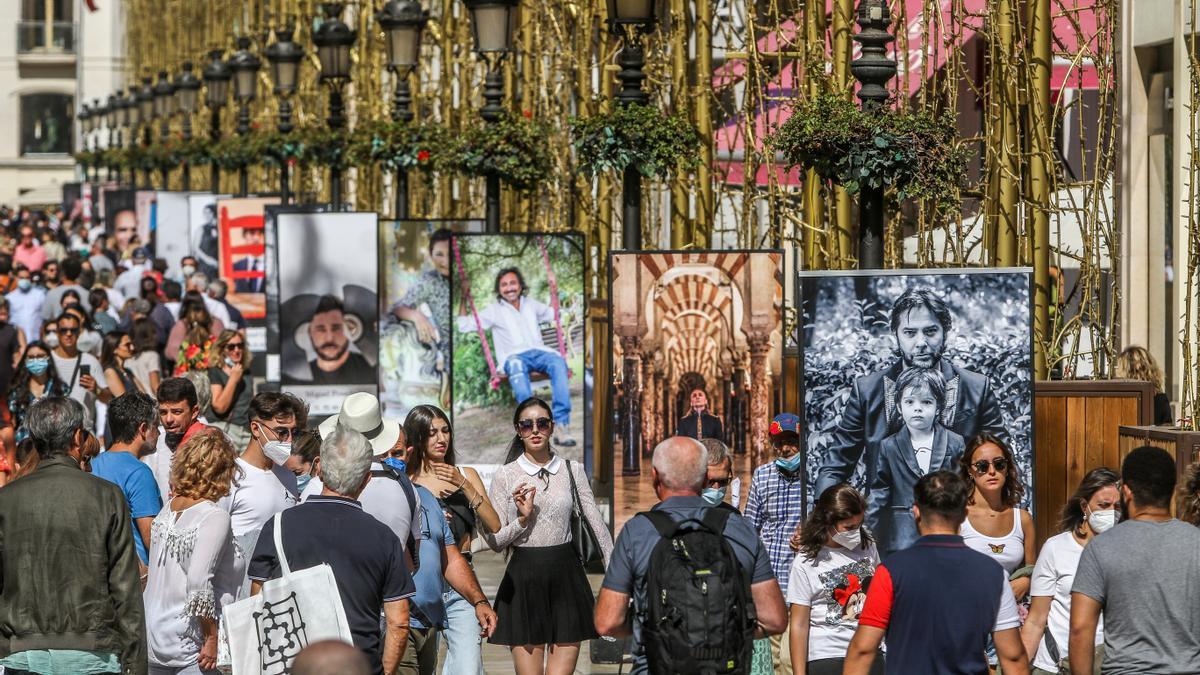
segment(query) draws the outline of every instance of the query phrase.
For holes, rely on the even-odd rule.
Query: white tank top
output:
[[[972,527],[969,518],[965,519],[960,527],[960,531],[965,545],[972,549],[984,554],[1001,564],[1007,573],[1011,574],[1024,565],[1025,556],[1024,545],[1024,536],[1019,509],[1012,509],[1014,523],[1010,532],[1002,537],[989,537],[980,533]]]

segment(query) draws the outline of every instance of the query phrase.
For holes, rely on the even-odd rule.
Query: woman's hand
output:
[[[470,499],[474,496],[468,492],[471,487],[462,473],[457,467],[444,463],[435,463],[432,468],[436,477],[453,485],[454,490],[443,490],[439,497],[444,498],[448,496],[458,489],[462,489]]]
[[[237,362],[231,367],[227,371],[229,382],[232,383],[242,378],[244,374],[244,368],[241,362]]]
[[[534,498],[537,488],[526,483],[522,483],[513,493],[513,498],[518,510],[519,518],[523,526],[528,524],[535,511]]]
[[[216,668],[217,656],[217,635],[214,634],[206,638],[200,650],[197,661],[197,665],[203,670],[210,670]]]

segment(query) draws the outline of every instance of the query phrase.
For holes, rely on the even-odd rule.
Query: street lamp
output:
[[[164,70],[158,73],[158,82],[153,89],[154,96],[153,100],[155,116],[160,120],[160,140],[164,147],[168,143],[170,134],[170,119],[174,111],[175,89],[168,72]],[[163,190],[168,189],[168,183],[170,168],[165,162],[161,168],[162,184]]]
[[[887,56],[887,45],[895,39],[887,31],[890,21],[890,11],[885,0],[861,0],[858,9],[857,22],[862,30],[853,38],[862,45],[861,55],[851,63],[851,72],[862,85],[857,94],[864,112],[878,112],[890,97],[885,84],[896,74],[897,63]],[[884,200],[883,189],[864,186],[859,197],[859,226],[858,259],[860,269],[878,269],[884,266]]]
[[[319,80],[329,85],[329,116],[326,122],[331,130],[342,129],[346,124],[342,96],[342,87],[350,80],[351,50],[358,34],[339,18],[344,4],[340,2],[326,2],[321,5],[325,18],[313,33],[313,41],[317,48],[321,71]],[[332,209],[341,210],[341,168],[335,164],[330,171]]]
[[[122,136],[121,131],[127,122],[127,114],[124,95],[122,90],[118,89],[108,98],[110,140],[110,148],[119,149],[122,145]],[[114,165],[114,179],[119,183],[121,179],[121,169],[119,165]]]
[[[140,120],[143,126],[143,145],[148,148],[152,141],[152,132],[151,128],[155,113],[154,98],[154,93],[151,76],[147,75],[142,78],[142,86],[138,92],[137,97]],[[148,187],[153,185],[150,169],[144,169],[144,181]]]
[[[88,103],[83,103],[75,115],[79,123],[80,137],[80,146],[83,151],[89,152],[93,149],[90,144],[91,120],[91,112]],[[88,180],[88,170],[87,163],[83,163],[83,167],[84,181]]]
[[[185,142],[193,139],[192,124],[192,114],[197,110],[198,94],[201,84],[199,79],[193,72],[193,65],[189,60],[182,64],[180,73],[175,77],[174,84],[177,108],[183,113],[181,124],[182,137]],[[185,159],[182,164],[182,182],[184,191],[190,191],[190,163]]]
[[[304,50],[299,44],[293,41],[293,27],[288,25],[275,30],[276,40],[265,50],[264,54],[270,64],[271,75],[275,84],[274,92],[279,98],[279,118],[277,128],[280,133],[286,134],[293,130],[290,99],[297,89],[299,67],[304,55]],[[281,185],[281,203],[286,205],[290,202],[289,181],[289,166],[285,158],[280,157]]]
[[[205,66],[202,73],[206,88],[206,102],[210,110],[210,119],[209,134],[211,143],[215,145],[220,139],[220,123],[221,109],[227,102],[229,83],[232,77],[232,72],[228,65],[222,60],[223,50],[217,49],[209,52],[209,62]],[[210,161],[210,190],[215,194],[219,193],[220,167],[216,161]]]
[[[395,90],[392,112],[393,121],[406,123],[412,120],[409,76],[414,72],[418,62],[422,33],[428,21],[429,15],[415,0],[389,0],[375,17],[384,31],[388,66],[395,80]],[[408,177],[406,168],[400,167],[396,169],[395,186],[395,217],[400,220],[408,219]]]
[[[234,96],[239,106],[237,134],[244,137],[250,133],[250,116],[249,107],[256,96],[257,76],[262,64],[260,59],[250,51],[251,39],[247,36],[240,36],[237,41],[237,50],[230,59],[229,66],[233,74]],[[248,167],[244,162],[239,168],[239,194],[244,197],[248,191]]]
[[[616,75],[621,84],[621,90],[616,97],[618,104],[625,105],[648,105],[650,96],[641,88],[646,76],[643,70],[645,59],[640,37],[654,30],[658,12],[657,8],[658,0],[607,0],[609,31],[621,38],[622,48],[617,60],[622,70]],[[641,176],[633,165],[629,164],[624,168],[622,192],[622,212],[623,248],[627,250],[641,250],[642,214]]]
[[[512,49],[512,41],[515,30],[516,12],[519,0],[463,0],[471,15],[472,31],[475,43],[475,50],[488,64],[488,73],[485,79],[483,94],[484,104],[480,111],[481,117],[486,123],[495,124],[500,120],[504,111],[502,104],[504,92],[500,63]],[[493,174],[486,177],[486,231],[494,233],[500,231],[500,177]]]

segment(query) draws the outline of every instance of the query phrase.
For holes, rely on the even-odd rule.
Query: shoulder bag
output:
[[[566,467],[570,479],[573,504],[569,526],[572,544],[577,556],[587,572],[596,573],[604,573],[603,554],[598,538],[587,519],[583,514],[581,502],[570,459],[565,461]]]

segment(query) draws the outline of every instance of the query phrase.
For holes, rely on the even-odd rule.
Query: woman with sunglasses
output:
[[[1090,471],[1083,479],[1075,492],[1062,508],[1058,534],[1049,538],[1043,545],[1033,572],[1030,592],[1031,604],[1028,616],[1021,630],[1021,636],[1035,674],[1050,675],[1069,671],[1068,660],[1072,586],[1083,550],[1094,537],[1115,525],[1120,516],[1119,475],[1113,470],[1102,467]],[[1103,645],[1103,627],[1097,629],[1095,645]],[[1102,658],[1095,658],[1094,663],[1098,672]]]
[[[246,346],[246,337],[238,331],[226,329],[221,332],[212,346],[208,362],[213,365],[207,371],[211,384],[211,398],[212,424],[226,433],[237,448],[245,448],[249,441],[249,411],[253,390],[252,377],[249,373],[252,355]]]
[[[408,448],[406,471],[412,482],[428,489],[437,499],[456,542],[464,557],[470,562],[472,541],[481,532],[495,532],[500,529],[500,518],[486,496],[483,483],[477,471],[469,467],[457,468],[450,422],[444,411],[432,405],[417,405],[409,412],[404,422],[404,435]],[[449,645],[441,672],[466,675],[483,673],[479,626],[474,607],[455,590],[447,588],[443,596],[448,626],[442,633]]]
[[[489,642],[510,647],[517,675],[565,675],[575,671],[580,642],[598,637],[593,624],[594,598],[583,567],[571,543],[570,522],[573,510],[572,481],[573,476],[584,516],[598,538],[606,566],[614,545],[595,503],[588,478],[579,463],[565,461],[551,451],[550,442],[554,429],[551,408],[546,402],[533,396],[517,406],[512,420],[517,434],[511,444],[506,462],[494,475],[489,493],[502,525],[496,533],[483,535],[494,551],[507,550],[512,554],[496,596],[497,627]]]

